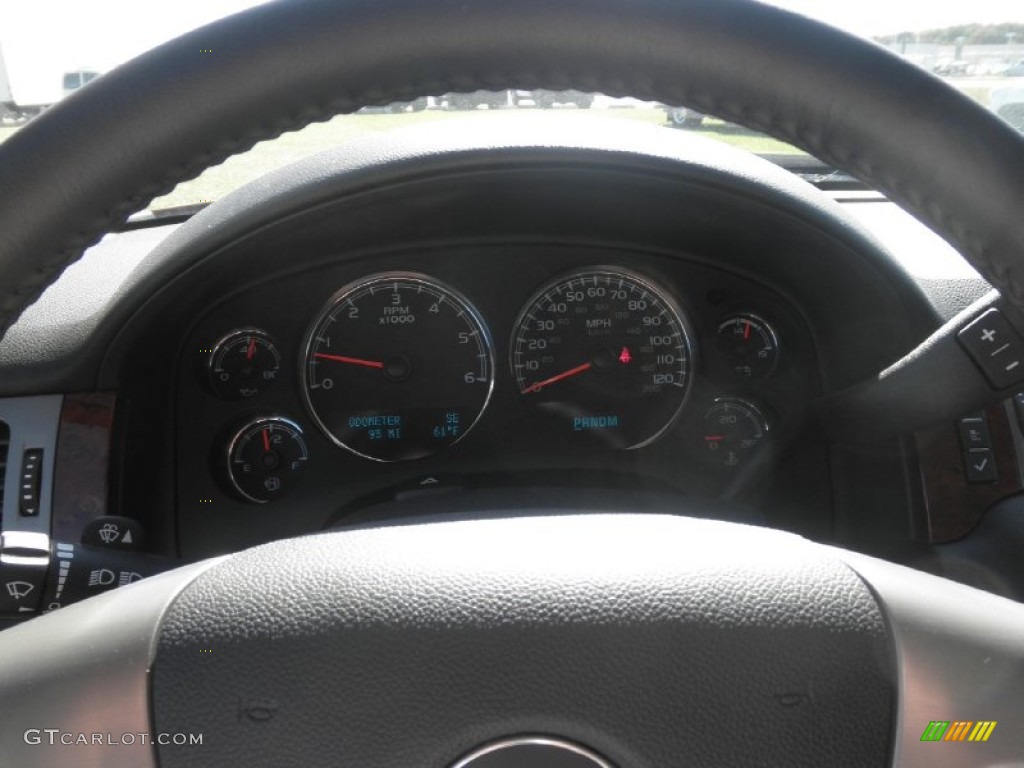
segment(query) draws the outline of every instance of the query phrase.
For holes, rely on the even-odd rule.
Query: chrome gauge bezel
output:
[[[489,375],[485,396],[474,419],[453,441],[442,446],[439,450],[418,458],[425,458],[458,444],[469,435],[485,413],[491,401],[495,387],[496,361],[493,341],[488,325],[481,314],[464,294],[449,284],[426,274],[412,271],[395,270],[371,274],[349,282],[333,293],[313,319],[303,337],[302,351],[298,364],[301,395],[306,411],[321,433],[333,444],[359,457],[381,463],[393,463],[413,459],[380,457],[365,453],[348,444],[333,433],[323,421],[314,406],[310,396],[309,361],[313,351],[318,329],[327,317],[352,296],[377,285],[396,281],[424,286],[443,294],[467,316],[478,331],[482,353],[486,355],[486,364]]]
[[[282,365],[282,357],[276,343],[269,333],[262,329],[254,327],[240,327],[230,331],[217,340],[208,353],[206,368],[207,383],[210,389],[219,398],[229,400],[246,400],[261,394],[275,384],[277,379],[269,380],[265,387],[258,390],[254,395],[247,397],[234,397],[219,392],[220,385],[215,379],[215,374],[219,369],[219,364],[231,343],[235,338],[253,337],[261,339],[276,361],[276,370],[280,372]]]
[[[232,458],[242,439],[253,431],[269,425],[283,426],[297,435],[298,441],[304,449],[303,461],[309,461],[309,449],[305,439],[305,434],[301,426],[293,420],[282,416],[271,415],[258,417],[249,420],[241,427],[235,431],[227,445],[224,457],[226,468],[227,478],[233,490],[246,500],[258,504],[268,504],[272,499],[262,499],[255,497],[243,490],[235,476]]]
[[[721,396],[713,399],[701,413],[701,426],[704,427],[707,417],[715,411],[723,407],[732,407],[746,413],[752,422],[756,424],[759,432],[756,442],[749,448],[753,451],[748,455],[755,456],[771,436],[771,422],[765,414],[764,409],[749,400],[742,397],[730,396]],[[723,471],[727,469],[716,464],[714,469]],[[741,462],[737,461],[736,467],[740,466]]]
[[[748,379],[763,379],[772,376],[778,368],[782,352],[778,334],[774,326],[762,316],[754,312],[741,310],[724,315],[715,328],[715,343],[718,344],[722,329],[728,324],[736,320],[749,319],[762,328],[768,337],[774,353],[774,358],[770,366],[762,373],[755,376],[742,377]]]
[[[538,289],[532,293],[519,312],[513,325],[509,339],[508,360],[509,370],[517,391],[522,392],[520,377],[516,370],[517,342],[521,335],[522,324],[540,300],[555,288],[582,277],[599,276],[622,277],[636,284],[656,297],[672,315],[679,328],[686,354],[685,384],[678,406],[659,429],[644,439],[621,449],[634,450],[646,447],[658,441],[678,422],[690,399],[693,389],[693,381],[698,361],[698,351],[695,343],[696,333],[689,316],[673,292],[646,275],[631,269],[613,265],[599,264],[574,269],[546,282]]]

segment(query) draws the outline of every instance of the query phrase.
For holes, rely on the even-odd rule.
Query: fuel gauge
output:
[[[272,501],[286,492],[294,483],[308,460],[308,451],[301,428],[294,421],[278,416],[271,416],[253,420],[235,434],[227,447],[227,474],[233,488],[245,500],[260,503]]]
[[[762,378],[770,375],[774,370],[778,361],[779,351],[778,338],[772,326],[756,315],[749,313],[742,313],[727,317],[717,328],[718,350],[727,360],[734,374],[743,378]]]

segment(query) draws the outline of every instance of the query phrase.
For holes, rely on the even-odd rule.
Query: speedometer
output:
[[[651,443],[665,432],[679,414],[688,392],[693,356],[689,326],[681,309],[666,293],[638,274],[619,269],[596,267],[574,273],[541,288],[522,310],[513,333],[510,354],[513,375],[524,401],[549,415],[563,430],[586,434],[616,448],[636,448]]]
[[[331,298],[308,333],[302,369],[303,392],[312,417],[327,436],[337,444],[361,456],[383,461],[421,458],[457,442],[468,433],[487,405],[493,386],[493,352],[486,326],[471,304],[451,287],[419,274],[396,272],[374,275],[341,289]]]

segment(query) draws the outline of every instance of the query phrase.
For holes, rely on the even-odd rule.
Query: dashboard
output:
[[[521,122],[483,137],[423,127],[321,155],[255,182],[177,226],[138,227],[98,246],[28,312],[0,346],[0,394],[55,391],[64,395],[0,399],[0,422],[9,422],[13,472],[21,449],[41,450],[40,516],[22,519],[10,485],[3,527],[46,532],[71,559],[63,594],[50,579],[41,605],[52,607],[173,565],[328,529],[411,519],[519,515],[524,510],[665,512],[767,525],[876,552],[893,543],[951,540],[976,527],[985,508],[1019,490],[1019,433],[999,411],[988,415],[998,482],[965,485],[956,429],[845,445],[819,409],[822,398],[873,376],[988,287],[975,276],[941,269],[944,245],[878,217],[879,204],[850,200],[841,206],[770,162],[659,128],[597,128],[583,137],[542,126],[532,135]],[[962,503],[937,520],[914,474],[926,479]],[[929,254],[921,263],[893,257],[872,228],[904,252]],[[86,296],[81,315],[68,318],[66,306]],[[35,413],[33,433],[17,417]]]

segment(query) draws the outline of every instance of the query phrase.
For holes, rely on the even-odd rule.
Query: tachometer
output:
[[[514,331],[510,351],[512,371],[523,399],[551,416],[566,430],[590,435],[616,448],[638,448],[655,440],[673,423],[687,396],[693,355],[688,324],[680,308],[665,293],[639,275],[624,270],[598,267],[581,271],[542,287],[522,310]]]
[[[321,312],[308,334],[303,363],[303,392],[312,417],[328,437],[337,444],[361,456],[384,461],[421,458],[457,442],[468,433],[488,404],[493,385],[493,350],[486,327],[477,312],[456,290],[424,275],[396,272],[375,275],[340,289]]]

